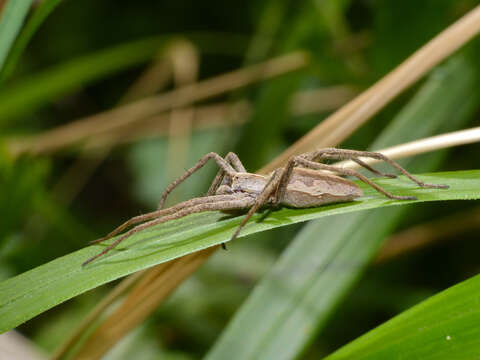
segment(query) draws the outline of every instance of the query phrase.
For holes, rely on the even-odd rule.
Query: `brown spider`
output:
[[[230,240],[234,240],[253,214],[262,207],[276,207],[282,205],[295,208],[315,207],[330,203],[350,201],[363,195],[361,189],[354,183],[344,178],[320,171],[325,170],[344,176],[352,176],[358,178],[389,198],[397,200],[416,200],[415,196],[397,196],[390,193],[357,171],[319,162],[325,159],[339,160],[350,159],[375,174],[392,178],[397,175],[379,172],[358,158],[362,157],[378,159],[387,162],[421,187],[434,188],[448,188],[448,185],[425,184],[395,162],[381,153],[331,148],[326,148],[292,157],[286,166],[275,170],[267,176],[249,173],[245,169],[237,155],[231,152],[224,158],[213,152],[206,154],[191,168],[167,187],[163,193],[157,210],[146,214],[134,217],[122,224],[105,237],[91,243],[97,243],[110,239],[132,225],[149,220],[149,221],[134,227],[121,236],[100,252],[83,263],[85,265],[108,252],[133,234],[147,228],[192,214],[208,211],[226,211],[250,209]],[[206,195],[186,201],[165,209],[161,209],[171,191],[207,163],[210,159],[214,160],[220,168]]]

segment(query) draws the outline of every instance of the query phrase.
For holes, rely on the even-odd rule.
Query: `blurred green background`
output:
[[[223,1],[82,1],[62,0],[41,25],[10,74],[4,74],[0,90],[0,209],[0,281],[79,249],[132,216],[154,209],[165,186],[207,152],[236,152],[250,171],[260,168],[355,95],[375,82],[443,29],[479,3],[471,0],[382,1],[378,0],[300,1],[289,0]],[[197,359],[206,353],[258,281],[300,229],[301,224],[250,236],[229,246],[229,253],[218,252],[166,302],[146,323],[115,348],[112,358],[161,359]],[[205,126],[151,130],[132,136],[129,130],[109,141],[95,136],[48,153],[14,156],[12,144],[29,144],[29,139],[55,127],[113,108],[127,101],[125,94],[138,79],[162,59],[169,48],[179,47],[179,73],[152,85],[155,93],[214,76],[300,49],[311,53],[311,64],[293,72],[203,101],[201,105],[249,104],[241,111],[221,114],[222,122],[207,117]],[[330,318],[328,325],[310,345],[302,357],[313,359],[328,353],[429,296],[478,273],[478,226],[467,224],[439,243],[371,267]],[[50,353],[63,342],[74,327],[111,287],[104,286],[67,302],[25,323],[18,329],[41,348]],[[432,220],[469,217],[476,208],[474,202],[450,202],[412,206],[394,227],[397,232]],[[396,114],[411,100],[424,82],[418,83],[340,145],[359,150],[367,149]],[[442,153],[441,170],[473,169],[479,166],[480,145],[469,145]],[[204,194],[215,173],[215,166],[209,166],[174,193],[172,202]],[[473,89],[479,91],[479,40],[475,40],[458,54],[466,64]],[[477,123],[480,95],[473,90],[467,104],[458,102],[458,113],[466,112],[465,121],[448,130],[473,126]],[[299,105],[298,93],[318,95],[305,106]],[[189,116],[186,108],[169,116]]]

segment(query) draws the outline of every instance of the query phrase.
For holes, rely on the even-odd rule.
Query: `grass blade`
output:
[[[62,0],[45,0],[40,3],[18,37],[17,41],[13,45],[9,56],[8,57],[0,75],[0,81],[4,81],[13,72],[14,68],[28,43],[43,22]]]
[[[55,260],[0,283],[0,333],[18,325],[56,305],[95,287],[142,269],[228,241],[243,217],[227,218],[220,213],[194,215],[138,233],[128,239],[116,250],[88,266],[82,267],[82,262],[102,250],[105,245],[96,245],[85,248]],[[365,196],[356,201],[309,209],[284,209],[270,213],[264,220],[264,214],[256,214],[252,221],[245,229],[243,236],[277,227],[310,220],[326,216],[376,208],[403,205],[410,203],[430,201],[476,199],[480,197],[480,169],[471,171],[449,172],[419,176],[422,180],[435,183],[444,183],[450,185],[449,190],[419,189],[402,177],[392,180],[379,179],[378,183],[397,194],[411,194],[419,197],[417,201],[392,201],[376,193],[376,191],[359,184],[364,190]]]
[[[446,359],[466,360],[478,358],[480,343],[480,329],[477,325],[480,321],[480,311],[478,305],[478,294],[480,290],[480,274],[434,296],[399,315],[366,334],[327,357],[328,360],[352,359],[379,359],[392,358],[392,354],[396,354],[396,358]]]
[[[0,22],[0,68],[2,68],[6,58],[15,39],[20,29],[29,10],[33,0],[9,0],[5,6]]]

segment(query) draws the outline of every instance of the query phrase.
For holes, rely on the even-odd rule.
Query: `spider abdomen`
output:
[[[363,195],[361,189],[355,184],[349,180],[322,172],[303,168],[295,168],[284,195],[283,199],[281,199],[281,203],[286,206],[298,208],[313,207],[319,206],[330,203],[350,201]]]

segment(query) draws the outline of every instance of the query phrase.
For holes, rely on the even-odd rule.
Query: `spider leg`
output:
[[[372,172],[372,169],[366,164],[357,158],[361,157],[378,159],[386,162],[406,176],[412,181],[422,187],[431,188],[448,188],[448,185],[432,184],[425,183],[418,179],[396,162],[384,155],[377,152],[361,151],[331,148],[325,148],[307,154],[304,158],[310,160],[314,160],[318,158],[327,158],[339,160],[346,159],[350,159],[365,167]],[[390,174],[383,174],[387,176]]]
[[[169,215],[178,211],[184,208],[190,207],[196,205],[220,201],[233,200],[237,198],[233,195],[215,195],[213,196],[201,197],[182,202],[171,207],[164,209],[157,210],[152,212],[133,217],[116,228],[114,230],[104,237],[90,242],[90,244],[94,244],[102,242],[107,240],[113,237],[132,225],[148,220],[159,217]]]
[[[230,152],[226,155],[225,159],[228,163],[232,165],[235,170],[239,172],[247,172],[243,164],[238,156],[234,152]],[[207,193],[207,196],[215,194],[216,191],[219,185],[226,183],[225,175],[225,171],[222,169],[220,169],[217,174],[212,183]],[[225,243],[222,243],[221,246],[223,250],[227,250]]]
[[[246,172],[246,170],[238,156],[234,153],[230,152],[226,155],[225,160],[226,162],[232,165],[234,169],[238,172]],[[212,183],[207,193],[207,197],[209,195],[213,195],[217,189],[218,187],[222,182],[224,178],[225,172],[223,169],[220,169],[217,174]]]
[[[253,206],[249,210],[245,217],[235,232],[232,236],[230,241],[233,241],[238,235],[242,229],[257,210],[268,201],[268,199],[271,195],[277,188],[281,179],[281,174],[282,176],[283,169],[279,168],[274,172],[261,192],[257,197]]]
[[[377,175],[390,178],[397,178],[397,175],[390,173],[385,173],[378,170],[372,167],[366,163],[361,160],[356,158],[352,158],[351,160],[355,162],[361,166],[365,168],[371,172]]]
[[[173,220],[181,218],[191,214],[209,211],[228,210],[235,210],[247,208],[254,204],[254,199],[247,196],[240,198],[237,196],[236,200],[230,200],[194,205],[183,209],[175,213],[163,216],[157,219],[152,220],[137,226],[131,229],[113,242],[103,250],[94,256],[87,260],[82,265],[84,266],[105,254],[120,244],[123,240],[140,231],[153,226]]]
[[[243,164],[240,159],[235,153],[231,152],[230,152],[226,155],[225,160],[231,164],[236,171],[241,172],[247,172]]]
[[[298,165],[297,164],[296,160],[297,156],[294,157],[289,159],[289,160],[286,165],[279,181],[279,183],[276,189],[274,196],[273,204],[276,205],[280,204],[281,200],[283,199],[289,182],[293,171],[293,168]]]
[[[418,199],[414,196],[400,196],[394,195],[389,192],[378,185],[360,173],[354,170],[346,169],[332,165],[328,165],[320,163],[315,162],[301,157],[296,157],[294,160],[296,163],[311,169],[326,170],[338,173],[342,175],[348,176],[352,176],[357,178],[369,185],[379,192],[383,194],[389,198],[397,200],[415,200]]]
[[[164,191],[161,198],[158,209],[162,208],[168,196],[173,189],[179,185],[194,173],[201,168],[212,158],[222,170],[226,173],[231,176],[236,173],[233,167],[219,155],[213,152],[210,152],[202,157],[193,167],[188,170],[181,176],[170,184]]]

